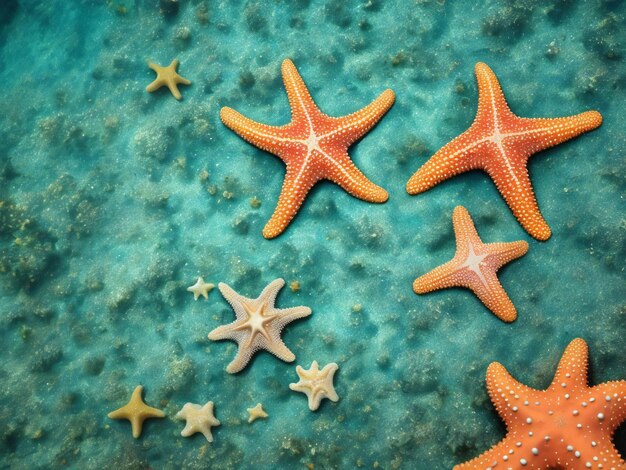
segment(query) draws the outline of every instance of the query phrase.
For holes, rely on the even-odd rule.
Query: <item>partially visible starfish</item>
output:
[[[323,398],[327,398],[336,403],[339,399],[334,387],[333,381],[335,372],[339,369],[337,363],[329,363],[320,371],[317,361],[313,361],[309,370],[305,370],[300,366],[296,366],[296,371],[300,379],[298,383],[291,383],[289,386],[291,390],[307,394],[308,400],[309,410],[314,411],[318,409]]]
[[[186,403],[180,411],[176,414],[176,418],[186,420],[186,426],[181,432],[181,436],[188,437],[199,432],[204,435],[208,442],[213,442],[211,427],[219,426],[221,424],[219,420],[214,417],[214,405],[211,400],[203,406],[191,403]]]
[[[268,417],[268,415],[263,408],[261,403],[257,403],[257,405],[252,408],[248,408],[247,411],[249,415],[248,422],[248,423],[252,423],[258,419],[264,419]]]
[[[547,240],[552,232],[539,211],[527,170],[527,161],[532,154],[561,143],[600,126],[603,117],[596,111],[588,111],[574,116],[550,119],[538,118],[521,118],[513,114],[509,109],[495,74],[485,63],[477,63],[475,69],[478,86],[479,104],[475,120],[470,128],[438,151],[409,179],[406,188],[409,194],[418,194],[453,176],[470,170],[481,169],[487,172],[522,226],[530,235],[539,240]]]
[[[497,270],[509,262],[524,255],[528,249],[528,243],[524,241],[519,241],[507,243],[494,243],[484,244],[479,237],[468,211],[463,206],[457,206],[453,212],[453,224],[456,240],[456,253],[452,260],[438,267],[414,281],[413,288],[417,295],[449,287],[465,287],[471,289],[485,305],[499,318],[509,323],[517,318],[516,309],[501,285],[496,275]]]
[[[282,65],[283,80],[287,92],[292,114],[292,122],[283,126],[269,126],[251,120],[230,108],[223,107],[220,114],[224,124],[250,143],[277,156],[285,162],[287,171],[277,206],[272,217],[263,230],[263,234],[267,239],[279,236],[295,216],[309,191],[319,181],[325,179],[333,181],[352,195],[365,201],[383,203],[389,198],[387,192],[367,179],[354,165],[347,152],[347,148],[366,134],[382,117],[393,104],[395,97],[394,93],[388,89],[369,105],[352,114],[338,118],[330,117],[321,112],[313,101],[305,84],[292,61],[286,59]]]
[[[206,283],[202,277],[198,277],[198,278],[195,284],[187,288],[187,291],[192,292],[194,296],[194,300],[197,300],[201,294],[205,299],[208,299],[208,293],[214,288],[214,284],[210,283]]]
[[[500,363],[492,362],[487,369],[487,387],[490,398],[507,427],[507,435],[502,441],[480,456],[466,463],[455,466],[454,470],[514,468],[551,469],[625,469],[626,464],[611,442],[614,431],[626,418],[626,381],[611,381],[590,388],[587,383],[588,347],[585,341],[579,338],[570,343],[563,354],[551,385],[544,391],[536,390],[522,384],[513,378]]]
[[[143,423],[146,419],[155,418],[161,418],[165,417],[165,413],[158,409],[147,406],[142,399],[143,386],[139,385],[133,391],[130,401],[124,406],[116,410],[109,413],[108,417],[112,419],[127,419],[131,424],[132,434],[134,438],[140,437],[142,430]]]
[[[208,338],[212,340],[229,339],[238,342],[238,351],[236,356],[226,369],[227,373],[236,373],[242,370],[248,363],[256,351],[262,349],[266,350],[285,362],[292,362],[296,357],[283,342],[280,336],[282,329],[292,321],[311,315],[311,309],[303,306],[281,309],[275,307],[276,296],[285,283],[284,279],[277,279],[268,284],[257,299],[250,299],[240,295],[224,283],[219,283],[218,287],[223,296],[231,304],[237,319],[232,323],[218,327],[209,333]]]
[[[183,98],[178,89],[177,84],[191,85],[191,81],[188,80],[179,75],[176,71],[179,64],[178,59],[174,59],[169,66],[164,67],[151,62],[147,65],[156,72],[157,76],[155,80],[147,86],[146,90],[152,93],[163,86],[167,86],[170,91],[178,101]]]

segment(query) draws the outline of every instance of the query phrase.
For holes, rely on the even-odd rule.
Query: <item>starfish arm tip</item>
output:
[[[603,120],[601,113],[595,110],[591,110],[583,113],[581,115],[583,118],[587,128],[591,130],[598,128],[602,124]]]
[[[149,92],[153,92],[160,88],[161,84],[156,80],[155,80],[146,87],[146,91]]]

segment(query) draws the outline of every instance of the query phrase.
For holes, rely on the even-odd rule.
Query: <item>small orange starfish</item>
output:
[[[524,255],[528,249],[528,243],[524,241],[518,241],[507,243],[494,243],[484,244],[479,237],[468,211],[463,206],[457,206],[453,212],[453,224],[456,240],[456,253],[453,259],[418,278],[414,281],[413,288],[417,295],[449,287],[465,287],[471,289],[478,297],[497,317],[506,322],[510,322],[516,319],[516,309],[501,285],[496,275],[497,270],[511,261]]]
[[[268,240],[281,234],[298,211],[308,192],[319,180],[326,179],[333,181],[352,195],[365,201],[383,203],[389,198],[387,192],[367,179],[352,162],[347,152],[348,147],[367,133],[382,117],[393,104],[395,97],[393,91],[388,89],[369,105],[352,114],[337,118],[330,117],[321,112],[313,101],[305,84],[293,63],[287,59],[282,63],[282,74],[292,113],[292,122],[283,126],[270,126],[258,123],[227,107],[222,108],[220,115],[224,124],[244,139],[256,146],[281,158],[288,167],[276,210],[262,232]]]
[[[572,341],[565,350],[551,385],[544,391],[535,390],[522,384],[513,378],[500,363],[494,362],[487,369],[487,388],[490,397],[507,428],[507,435],[502,441],[480,456],[466,463],[455,466],[453,470],[478,469],[553,469],[626,469],[626,464],[611,442],[614,431],[626,418],[626,381],[611,381],[590,388],[587,383],[588,347],[585,341],[579,338]]]
[[[438,151],[409,179],[406,188],[409,194],[418,194],[453,176],[470,170],[481,169],[487,172],[522,226],[530,235],[539,240],[547,240],[552,232],[539,211],[528,174],[527,161],[532,154],[561,143],[600,126],[603,117],[596,111],[590,111],[569,117],[550,119],[537,119],[521,118],[513,114],[509,109],[498,81],[492,70],[485,63],[478,63],[475,68],[478,85],[479,103],[476,118],[470,128]]]

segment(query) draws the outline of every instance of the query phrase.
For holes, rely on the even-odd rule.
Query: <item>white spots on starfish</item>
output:
[[[530,468],[607,468],[621,469],[626,468],[626,464],[610,444],[613,431],[626,417],[626,381],[611,382],[590,388],[586,383],[587,347],[583,340],[575,339],[566,349],[552,384],[544,391],[530,389],[522,385],[510,376],[502,366],[491,364],[488,369],[487,385],[496,409],[505,422],[508,430],[507,436],[501,443],[474,460],[454,467],[459,470],[469,468],[497,468],[493,463],[495,459],[509,465],[511,460],[522,466],[522,458]],[[563,382],[569,390],[572,397],[567,401],[562,400]],[[521,400],[534,405],[521,406]],[[598,444],[604,439],[607,445]],[[587,406],[579,406],[584,402]]]

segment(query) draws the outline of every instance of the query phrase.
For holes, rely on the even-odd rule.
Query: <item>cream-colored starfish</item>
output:
[[[208,338],[212,340],[220,340],[229,339],[238,342],[238,353],[225,370],[229,373],[235,373],[241,371],[248,363],[256,351],[264,349],[286,362],[292,362],[296,356],[286,347],[280,336],[281,331],[288,323],[311,314],[311,308],[301,306],[284,309],[278,309],[274,306],[277,294],[286,282],[279,278],[270,283],[256,299],[250,299],[240,295],[223,282],[218,284],[219,290],[232,307],[236,316],[235,322],[218,327],[209,333]]]
[[[155,418],[161,418],[165,417],[165,413],[159,409],[153,408],[145,404],[142,399],[143,386],[139,385],[133,391],[130,401],[124,406],[116,410],[109,413],[108,417],[112,419],[127,419],[131,424],[132,434],[134,438],[138,438],[141,435],[143,423],[146,419]]]
[[[147,65],[157,73],[156,79],[145,88],[149,92],[153,92],[162,87],[162,86],[166,86],[177,100],[181,100],[182,96],[177,87],[178,84],[190,85],[192,82],[179,75],[176,71],[179,64],[178,59],[174,59],[168,66],[164,67],[150,61]]]
[[[187,288],[187,291],[192,292],[194,296],[194,300],[197,300],[201,294],[205,299],[208,299],[208,293],[213,290],[215,284],[210,283],[206,283],[202,277],[198,277],[198,278],[195,284]]]
[[[248,423],[251,423],[258,419],[262,418],[264,419],[268,417],[268,415],[264,410],[261,403],[257,403],[257,405],[256,406],[252,408],[248,408],[247,411],[249,415]]]
[[[339,398],[334,388],[333,381],[335,372],[339,369],[337,363],[329,363],[320,371],[317,361],[313,361],[310,369],[306,370],[299,366],[296,367],[296,371],[300,379],[298,383],[291,383],[288,387],[292,390],[306,394],[308,398],[308,403],[310,410],[314,411],[318,409],[323,398],[327,398],[334,402],[338,402]]]
[[[186,420],[186,425],[180,436],[187,437],[199,432],[204,435],[208,442],[213,442],[211,427],[219,426],[221,423],[214,415],[214,403],[209,401],[203,406],[191,403],[186,403],[180,411],[175,416],[177,419]]]

